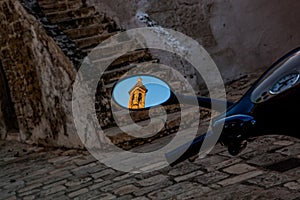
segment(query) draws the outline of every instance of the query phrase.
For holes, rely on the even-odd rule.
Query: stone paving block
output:
[[[70,198],[66,195],[65,191],[60,191],[60,192],[46,196],[41,197],[37,196],[37,199],[41,198],[39,199],[51,200],[55,199],[64,200],[69,200]]]
[[[3,177],[1,178],[2,182],[0,182],[0,188],[4,187],[11,184],[12,183],[16,182],[18,180],[12,179],[11,179],[8,177]]]
[[[178,183],[165,188],[159,189],[152,192],[147,195],[150,199],[169,199],[174,198],[178,195],[185,192],[186,191],[196,189],[200,190],[202,189],[198,189],[202,187],[200,184],[188,182],[180,182],[182,183]]]
[[[27,175],[21,178],[23,179],[27,181],[28,181],[42,177],[51,170],[54,168],[52,166],[48,166],[41,169],[38,169],[31,172]]]
[[[287,189],[288,188],[280,187],[274,187],[267,190],[263,190],[255,194],[254,193],[252,199],[266,199],[291,200],[296,200],[300,199],[300,195],[299,191],[295,191]]]
[[[94,183],[91,181],[77,185],[69,187],[67,187],[66,192],[70,193],[75,191],[80,190],[83,188],[89,188],[89,186],[90,186]]]
[[[78,158],[73,160],[73,161],[76,165],[81,166],[89,164],[93,162],[98,162],[97,158],[96,160],[92,155],[88,155],[90,156],[82,157]]]
[[[116,196],[112,194],[108,193],[102,193],[102,194],[94,196],[95,197],[90,198],[90,200],[101,200],[99,199],[104,200],[111,200],[116,199]]]
[[[176,195],[176,198],[182,200],[198,199],[202,199],[203,195],[204,195],[209,192],[213,190],[208,187],[201,186],[200,188],[199,186],[192,189],[193,190],[188,190],[178,195]]]
[[[22,193],[28,191],[29,191],[42,186],[42,183],[34,183],[36,184],[32,184],[27,186],[23,188],[18,190],[18,193]]]
[[[99,190],[95,190],[91,191],[89,189],[89,192],[85,193],[82,194],[75,197],[74,200],[76,199],[80,199],[84,200],[88,199],[89,200],[102,194],[103,194],[103,192]]]
[[[280,173],[274,172],[269,172],[267,173],[247,180],[247,182],[253,184],[266,188],[268,188],[283,184],[294,180],[298,178],[291,176],[287,174]]]
[[[112,180],[117,177],[125,173],[122,173],[124,172],[118,171],[117,170],[113,173],[111,173],[104,176],[101,176],[102,179],[107,180]]]
[[[173,183],[172,181],[166,180],[168,181],[161,182],[157,184],[146,187],[144,187],[139,190],[134,192],[133,194],[136,196],[143,196],[150,192],[160,190],[158,189],[162,188],[172,185]]]
[[[137,169],[143,173],[145,172],[146,173],[150,171],[152,171],[162,168],[160,167],[165,165],[165,161],[158,162],[154,163],[152,163],[152,161],[148,164],[147,162],[145,166],[146,167],[144,167]]]
[[[295,144],[276,151],[278,153],[288,156],[295,156],[299,154],[300,150],[300,144],[298,143]]]
[[[293,144],[294,144],[294,142],[289,140],[280,140],[273,142],[274,145],[285,146],[289,146]]]
[[[120,200],[132,200],[133,196],[131,195],[123,195],[125,196],[121,196],[116,199]]]
[[[286,159],[288,157],[278,153],[267,153],[269,154],[264,154],[256,156],[251,159],[246,161],[247,163],[258,166],[265,166],[281,161]]]
[[[131,184],[129,185],[123,186],[114,190],[114,194],[121,196],[127,194],[131,193],[139,189],[140,188],[138,188],[135,186]]]
[[[45,177],[47,179],[40,182],[42,182],[46,185],[51,183],[66,179],[73,176],[72,174],[67,171],[65,172],[66,171],[62,171],[62,172],[50,175]],[[35,182],[37,181],[39,180],[35,180]]]
[[[17,200],[17,197],[16,196],[12,196],[6,199],[7,200]],[[26,200],[26,198],[22,198],[25,200]]]
[[[97,178],[99,179],[94,179],[93,183],[94,182],[95,183],[103,182],[105,180],[101,178]]]
[[[59,181],[46,185],[41,188],[43,189],[48,189],[59,185],[63,185],[68,181],[65,179],[60,181]]]
[[[84,177],[86,178],[82,178],[71,180],[65,183],[66,186],[69,187],[77,186],[88,182],[92,180],[92,178],[90,177]]]
[[[201,167],[194,164],[192,163],[184,162],[182,163],[181,163],[176,166],[170,171],[169,171],[168,175],[175,176],[181,176],[186,174],[200,169]]]
[[[222,186],[217,184],[210,184],[209,187],[210,188],[214,190],[218,190],[222,188]]]
[[[23,200],[32,200],[36,199],[36,196],[34,195],[31,195],[23,197]],[[15,198],[16,198],[16,197],[15,196]]]
[[[247,149],[248,147],[254,150],[258,149],[263,153],[268,152],[275,149],[281,148],[281,146],[279,145],[275,145],[274,142],[279,141],[278,136],[271,137],[269,136],[263,136],[247,144]]]
[[[49,175],[50,174],[44,174],[46,175],[40,178],[31,180],[27,182],[27,184],[44,183],[42,184],[46,185],[62,180],[67,178],[71,176],[73,176],[67,171],[61,171],[61,172]]]
[[[92,173],[91,176],[95,179],[97,179],[101,177],[115,173],[115,170],[111,169],[107,168],[109,169],[106,169],[96,173]]]
[[[18,193],[18,196],[22,197],[27,196],[34,194],[36,194],[40,193],[41,190],[39,189],[33,189],[22,193]]]
[[[249,179],[259,175],[263,174],[263,171],[259,170],[255,170],[257,171],[253,171],[237,176],[236,176],[229,178],[223,180],[217,183],[223,186],[225,186],[241,182]]]
[[[215,164],[222,162],[226,160],[228,160],[228,158],[223,156],[215,155],[209,155],[204,158],[198,158],[192,163],[198,165],[199,165],[205,168],[207,168],[207,167],[212,165]]]
[[[64,167],[70,165],[77,165],[73,162],[74,160],[74,159],[83,157],[85,155],[80,154],[78,155],[65,155],[66,157],[65,159],[58,161],[55,163],[55,166],[59,167],[63,166]]]
[[[149,200],[149,198],[145,197],[137,197],[135,198],[131,199],[133,200]]]
[[[16,193],[15,191],[0,191],[0,197],[4,199],[6,198],[15,197]]]
[[[137,184],[144,187],[147,186],[155,185],[155,184],[169,180],[168,176],[160,174],[161,175],[158,175],[148,178],[138,181]]]
[[[231,159],[227,159],[222,162],[214,164],[211,165],[206,167],[206,170],[209,172],[219,170],[232,165],[242,162],[242,159],[238,158],[229,158]]]
[[[205,173],[202,175],[195,178],[194,180],[204,185],[210,185],[217,182],[222,180],[230,176],[230,175],[227,174],[219,171],[213,171],[211,172]]]
[[[252,171],[256,169],[258,169],[254,167],[246,164],[240,163],[241,164],[237,164],[224,169],[222,170],[225,172],[232,174],[241,174],[247,172]]]
[[[156,176],[160,174],[164,175],[169,171],[165,171],[163,170],[165,169],[160,169],[162,170],[149,172],[147,173],[143,173],[133,174],[133,177],[137,179],[138,180],[142,180],[150,178]],[[165,173],[161,173],[164,171]]]
[[[184,181],[188,179],[196,178],[198,176],[203,174],[205,172],[203,172],[199,170],[195,171],[191,173],[185,175],[179,176],[174,178],[175,181],[178,182]]]
[[[126,178],[130,178],[134,176],[135,175],[130,173],[126,173],[124,174],[123,174],[120,176],[115,177],[113,180],[114,181],[120,181],[126,179]]]
[[[91,174],[94,173],[98,172],[107,168],[107,167],[102,164],[98,163],[100,162],[96,162],[95,161],[96,165],[88,168],[87,171],[87,172]]]
[[[77,167],[75,164],[71,164],[66,166],[62,166],[52,169],[54,170],[49,170],[49,171],[48,173],[52,175],[53,174],[63,173],[71,170]]]
[[[232,185],[220,188],[220,189],[209,192],[202,195],[200,199],[203,200],[244,200],[257,199],[254,197],[257,197],[259,193],[263,191],[263,189],[259,187],[251,185],[238,184],[236,185]],[[265,198],[264,200],[265,200],[269,198]]]
[[[55,165],[59,163],[63,163],[69,160],[70,158],[70,156],[57,156],[59,157],[55,157],[48,160],[48,162],[54,164]]]
[[[115,182],[111,184],[105,186],[99,189],[105,192],[110,192],[116,190],[116,189],[126,185],[133,184],[136,182],[136,179],[130,178],[132,179],[127,179],[119,182]]]
[[[294,182],[296,181],[292,182],[289,182],[285,184],[284,183],[284,187],[288,188],[288,189],[300,191],[300,183],[298,182]]]
[[[22,180],[17,180],[17,181],[12,183],[6,184],[4,185],[3,189],[8,190],[17,190],[25,186],[25,182]]]
[[[300,179],[300,167],[299,167],[292,169],[284,173],[292,176],[294,176],[296,178]]]
[[[93,183],[93,184],[89,186],[89,190],[95,190],[107,185],[112,184],[112,181],[110,180],[103,181],[103,179],[101,182],[97,183]]]
[[[43,196],[47,196],[58,192],[62,191],[66,189],[66,187],[62,185],[57,185],[53,187],[51,187],[40,192],[42,193],[39,193]]]
[[[88,174],[88,169],[97,165],[95,162],[91,162],[93,163],[88,163],[90,164],[80,166],[71,170],[72,173],[80,175],[81,174]]]
[[[248,143],[246,150],[247,148],[251,149],[254,151],[247,152],[247,149],[245,153],[242,152],[239,156],[244,159],[247,160],[252,159],[259,156],[266,155],[272,153],[277,150],[282,148],[285,146],[277,145],[272,144],[277,141],[276,138],[277,137],[263,137],[260,139],[258,139],[253,142]]]
[[[82,189],[72,192],[67,195],[71,198],[72,198],[77,196],[88,192],[89,191],[88,188],[82,188]]]

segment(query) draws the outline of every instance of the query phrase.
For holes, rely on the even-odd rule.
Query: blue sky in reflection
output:
[[[129,90],[136,84],[139,77],[141,77],[143,83],[148,90],[146,94],[145,105],[145,107],[149,107],[162,103],[168,99],[170,95],[170,92],[169,87],[166,83],[159,79],[155,77],[151,76],[135,76],[119,81],[114,88],[113,95],[114,100],[119,104],[124,107],[128,107],[129,95]]]

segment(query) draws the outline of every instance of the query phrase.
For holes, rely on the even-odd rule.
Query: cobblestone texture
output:
[[[66,156],[67,150],[35,147],[12,141],[0,141],[0,165],[1,169],[0,176],[0,199],[134,199],[138,200],[157,199],[275,199],[300,199],[300,166],[294,168],[284,172],[271,171],[259,162],[253,162],[243,155],[232,157],[222,155],[227,150],[217,144],[216,148],[224,150],[217,153],[213,153],[203,159],[197,159],[193,162],[187,161],[176,166],[145,174],[132,174],[120,172],[105,166],[96,160],[84,150],[74,152]],[[293,150],[300,142],[292,138],[280,136],[272,136],[275,145],[284,140],[292,141],[281,146],[277,151],[289,148],[289,154],[287,158],[296,158],[299,152]],[[262,157],[275,163],[278,159],[272,159],[274,152],[257,149],[254,157]]]

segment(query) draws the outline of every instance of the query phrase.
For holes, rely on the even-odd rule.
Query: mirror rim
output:
[[[160,78],[154,75],[144,74],[139,74],[135,75],[129,75],[123,78],[121,78],[115,83],[114,84],[111,91],[111,98],[113,101],[115,103],[122,108],[132,111],[139,111],[148,110],[152,108],[154,108],[160,105],[161,105],[166,102],[171,98],[172,94],[172,90],[169,84]],[[143,77],[141,76],[151,77],[157,79],[167,85],[169,92],[169,96],[165,101],[161,103],[156,105],[143,108],[135,109],[131,109],[126,106],[126,107],[122,105],[115,100],[114,93],[115,87],[121,82],[128,79],[136,77]],[[157,85],[159,85],[158,83]],[[162,84],[161,86],[163,86]]]

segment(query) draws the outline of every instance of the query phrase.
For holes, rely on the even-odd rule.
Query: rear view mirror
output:
[[[122,79],[115,85],[112,92],[112,96],[115,103],[124,108],[134,110],[145,109],[153,107],[160,105],[169,100],[170,96],[171,96],[171,92],[170,88],[167,83],[156,77],[147,75],[138,75]]]

